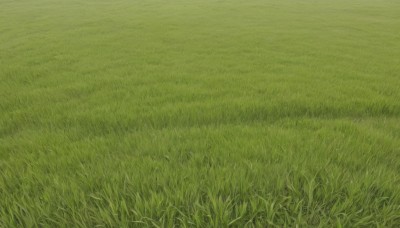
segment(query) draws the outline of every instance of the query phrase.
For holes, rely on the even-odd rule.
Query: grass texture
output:
[[[400,2],[396,0],[163,0],[0,0],[0,227],[400,227]]]

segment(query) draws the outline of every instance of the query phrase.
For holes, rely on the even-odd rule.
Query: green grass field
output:
[[[400,227],[400,0],[164,0],[0,0],[0,227],[331,227]]]

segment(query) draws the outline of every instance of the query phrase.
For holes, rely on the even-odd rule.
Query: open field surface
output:
[[[278,0],[115,0],[0,0],[0,227],[224,227],[295,227],[357,227],[364,226],[400,227],[400,1],[394,0]]]

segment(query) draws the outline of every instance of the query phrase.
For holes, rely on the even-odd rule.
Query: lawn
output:
[[[0,227],[296,227],[400,227],[400,0],[164,0],[0,0]]]

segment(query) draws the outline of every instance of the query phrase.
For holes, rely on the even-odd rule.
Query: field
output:
[[[0,227],[296,227],[400,227],[400,1],[396,0],[185,0],[0,0]]]

